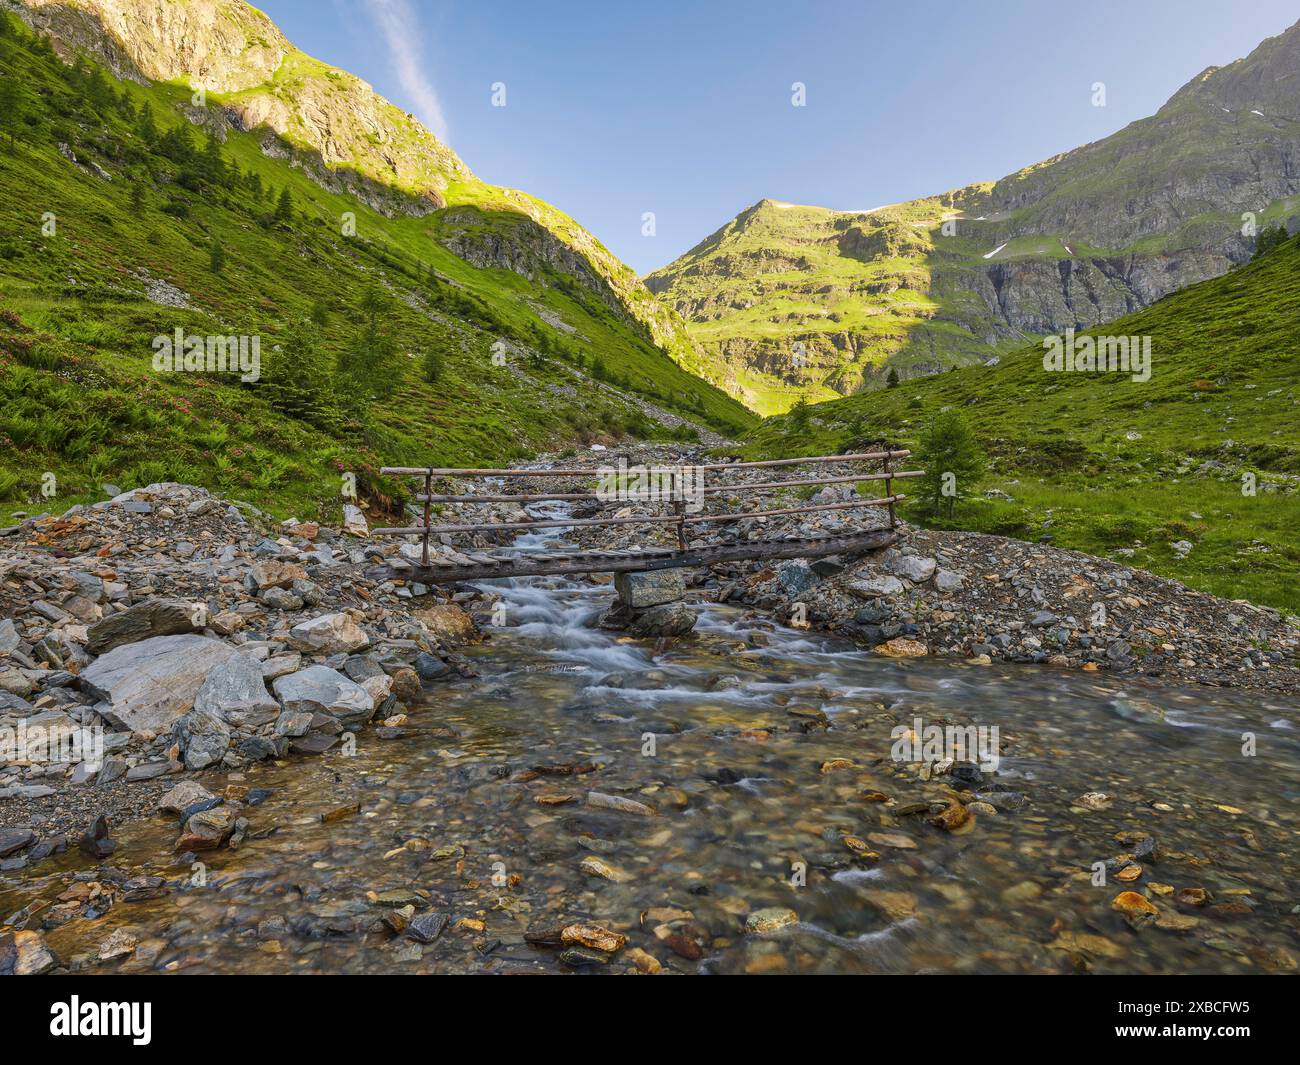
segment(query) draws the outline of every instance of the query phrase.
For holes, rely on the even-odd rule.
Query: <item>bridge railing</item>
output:
[[[653,466],[618,464],[601,466],[493,469],[487,468],[383,467],[381,474],[421,478],[423,490],[414,497],[423,508],[420,525],[373,529],[371,534],[417,536],[422,540],[422,565],[428,567],[431,537],[444,534],[487,532],[523,532],[549,528],[636,525],[668,527],[676,532],[679,551],[689,550],[688,528],[762,518],[880,507],[887,508],[890,529],[897,527],[895,504],[906,497],[894,489],[894,481],[921,476],[922,470],[898,470],[895,465],[912,454],[906,449],[759,461]],[[496,503],[580,502],[622,507],[637,503],[662,503],[672,508],[670,513],[612,517],[540,517],[523,521],[433,523],[433,507],[445,503]],[[732,510],[716,513],[705,513],[708,498],[757,491],[775,491],[878,480],[883,485],[881,495],[838,502],[802,505],[765,510]],[[435,482],[448,479],[522,481],[541,479],[579,478],[598,481],[594,491],[520,491],[474,494],[435,493]],[[871,471],[744,482],[733,481],[727,476],[735,471],[813,466],[815,471],[831,464],[871,464]]]

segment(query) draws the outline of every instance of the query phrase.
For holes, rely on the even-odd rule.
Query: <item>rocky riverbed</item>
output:
[[[157,485],[10,529],[0,540],[0,732],[92,729],[104,745],[84,758],[9,757],[0,771],[0,972],[64,969],[466,970],[767,971],[1292,970],[1294,785],[1299,766],[1293,627],[1272,612],[1212,599],[1112,563],[1038,545],[904,528],[897,546],[867,558],[739,564],[690,575],[690,590],[622,582],[620,609],[607,579],[498,581],[441,592],[415,580],[416,545],[367,540],[362,514],[350,510],[344,530],[265,519],[191,486]],[[995,768],[968,757],[899,757],[893,743],[922,722],[1001,729]],[[722,534],[733,539],[842,531],[862,515],[837,511],[782,519],[742,518]],[[636,531],[583,528],[530,534],[517,546],[636,546]],[[724,502],[741,514],[782,500],[743,485]],[[473,520],[522,517],[507,503],[448,508]],[[681,449],[635,450],[630,462],[691,460]],[[563,459],[599,465],[615,455]]]

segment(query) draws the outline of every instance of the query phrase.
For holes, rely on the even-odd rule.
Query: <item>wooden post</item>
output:
[[[884,487],[885,496],[891,500],[888,505],[889,521],[891,530],[896,529],[896,521],[895,506],[892,500],[893,495],[892,480],[892,457],[887,450],[883,463],[883,470],[885,474]]]
[[[673,510],[678,519],[677,526],[677,533],[679,549],[683,552],[689,550],[684,530],[685,526],[684,490],[682,486],[678,471],[674,470],[672,474],[673,496]]]
[[[429,564],[429,560],[431,513],[432,477],[431,473],[426,473],[424,484],[425,489],[424,493],[423,522],[424,526],[422,556],[422,565],[427,568]]]

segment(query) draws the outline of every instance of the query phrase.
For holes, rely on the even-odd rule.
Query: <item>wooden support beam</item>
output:
[[[846,536],[809,539],[751,541],[737,544],[690,547],[685,551],[671,549],[619,552],[591,551],[524,553],[511,562],[490,567],[476,564],[438,565],[427,568],[413,565],[409,570],[389,571],[392,578],[442,584],[489,579],[598,572],[629,572],[679,568],[695,568],[730,562],[794,558],[812,558],[838,554],[860,554],[881,549],[895,542],[898,534],[889,528]]]

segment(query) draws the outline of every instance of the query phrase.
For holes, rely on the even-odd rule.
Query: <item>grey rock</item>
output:
[[[296,611],[302,609],[305,601],[299,596],[288,590],[273,586],[265,590],[261,595],[262,601],[274,609],[285,611]]]
[[[682,603],[667,603],[636,612],[627,625],[627,631],[633,635],[641,637],[672,637],[685,635],[694,629],[696,621],[696,614]]]
[[[368,720],[374,709],[373,699],[361,686],[334,670],[322,665],[314,665],[295,673],[277,679],[273,685],[276,695],[288,713],[328,714],[344,724],[359,724]]]
[[[250,654],[236,653],[210,671],[196,694],[194,710],[214,714],[237,728],[254,728],[275,721],[280,711],[279,702],[268,693],[265,684],[262,663]]]
[[[654,571],[620,572],[615,575],[614,585],[620,602],[626,606],[636,609],[652,607],[673,602],[682,598],[686,589],[684,572],[678,568]]]
[[[352,653],[363,649],[369,645],[369,638],[350,616],[342,612],[322,615],[294,626],[290,632],[290,643],[296,650],[321,654]]]
[[[170,772],[170,764],[165,761],[156,761],[133,766],[126,771],[125,778],[127,782],[136,782],[156,779]]]
[[[915,583],[921,583],[931,578],[936,571],[937,563],[934,558],[905,555],[898,555],[887,564],[892,573]]]
[[[879,576],[851,581],[847,586],[847,590],[856,597],[864,599],[875,599],[900,594],[904,590],[901,581],[896,577],[888,575]]]
[[[195,635],[171,635],[155,637],[118,647],[99,658],[81,674],[81,686],[89,694],[109,705],[99,711],[115,727],[129,731],[148,731],[158,734],[170,729],[177,719],[190,709],[201,685],[210,671],[236,653],[235,649],[216,639]]]
[[[934,588],[941,592],[954,592],[960,590],[963,586],[964,581],[961,575],[949,570],[940,569],[934,574],[933,581]]]
[[[231,739],[231,729],[219,712],[210,708],[200,709],[197,705],[175,722],[172,734],[184,755],[185,768],[198,770],[221,761],[229,747]]]
[[[441,659],[434,655],[426,652],[420,652],[416,657],[413,664],[417,674],[423,680],[434,680],[445,676],[451,672],[451,667]]]
[[[813,588],[820,579],[808,562],[802,559],[791,559],[779,564],[776,570],[776,576],[786,594],[790,596],[799,596]]]
[[[5,654],[16,650],[21,643],[21,639],[14,623],[10,618],[0,619],[0,653]]]
[[[193,605],[182,600],[156,598],[145,601],[95,623],[88,628],[86,647],[91,654],[101,655],[120,646],[154,637],[193,632],[199,629]]]
[[[214,795],[196,781],[184,780],[179,783],[160,799],[156,808],[160,812],[176,814],[196,805],[214,799]]]

